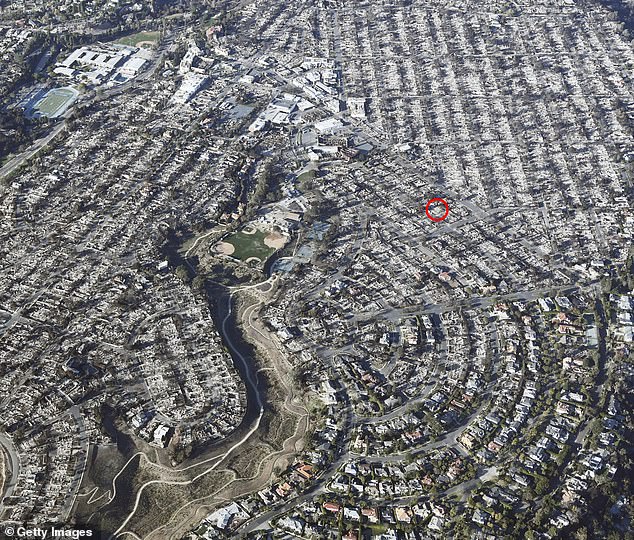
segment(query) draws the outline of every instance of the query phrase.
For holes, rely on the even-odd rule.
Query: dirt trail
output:
[[[4,453],[2,449],[0,449],[0,494],[4,493],[5,475],[6,475],[5,466],[5,462]]]

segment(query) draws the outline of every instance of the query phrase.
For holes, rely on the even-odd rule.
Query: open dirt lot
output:
[[[235,248],[231,243],[225,242],[219,242],[214,247],[216,252],[226,255],[231,255],[235,252]]]
[[[277,232],[271,231],[264,239],[264,243],[269,247],[276,249],[281,249],[286,243],[287,237]]]

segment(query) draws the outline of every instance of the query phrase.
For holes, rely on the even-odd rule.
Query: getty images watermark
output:
[[[54,538],[67,538],[71,539],[90,538],[97,538],[96,534],[90,529],[83,529],[79,528],[69,529],[56,528],[55,526],[47,527],[28,527],[16,525],[8,525],[3,528],[6,539],[19,538],[47,539]]]

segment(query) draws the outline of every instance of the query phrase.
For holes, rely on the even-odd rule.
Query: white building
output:
[[[180,87],[172,97],[171,102],[175,104],[183,104],[189,101],[202,87],[207,82],[207,77],[203,75],[191,73],[184,74],[184,76]]]

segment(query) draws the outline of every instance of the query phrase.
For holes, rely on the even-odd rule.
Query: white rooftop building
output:
[[[171,98],[171,102],[175,104],[183,104],[187,102],[200,90],[207,80],[207,77],[203,75],[192,73],[186,73],[184,76],[179,88]]]

